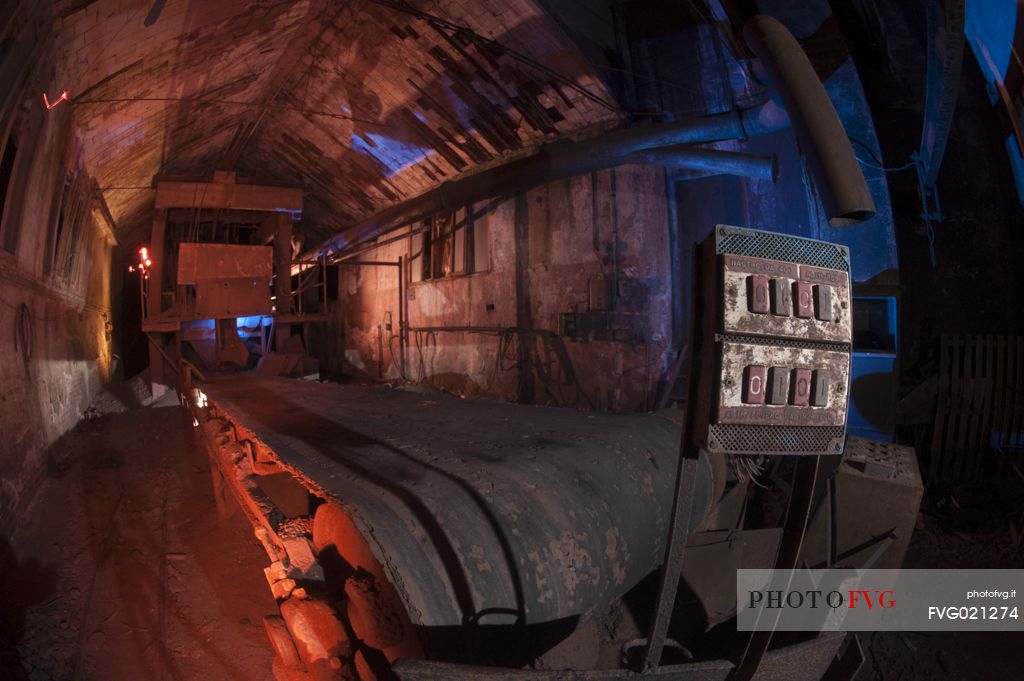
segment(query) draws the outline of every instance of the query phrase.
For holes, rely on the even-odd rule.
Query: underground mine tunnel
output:
[[[979,605],[986,622],[948,619],[967,587],[1024,596],[1024,335],[1022,65],[1024,6],[1012,0],[788,1],[771,0],[0,0],[0,680],[612,681],[648,677],[674,681],[949,681],[1024,679],[1017,595]],[[857,575],[846,616],[790,626],[802,606],[771,607],[771,594],[794,595],[806,575]],[[913,625],[913,602],[945,614]],[[743,580],[770,570],[781,590]],[[927,590],[936,573],[963,587]]]

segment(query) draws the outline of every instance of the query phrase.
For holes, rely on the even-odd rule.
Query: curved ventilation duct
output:
[[[755,15],[744,24],[743,35],[745,42],[761,63],[782,101],[814,180],[820,191],[830,226],[841,227],[861,222],[875,215],[875,205],[845,130],[827,93],[805,53],[789,30],[778,20],[766,15]]]

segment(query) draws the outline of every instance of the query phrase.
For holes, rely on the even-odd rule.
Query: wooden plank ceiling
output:
[[[417,195],[446,180],[530,151],[541,143],[570,134],[615,126],[621,112],[597,74],[570,40],[533,0],[349,0],[255,0],[69,0],[57,3],[57,70],[53,86],[70,92],[77,141],[87,170],[97,179],[116,222],[126,231],[145,226],[153,206],[153,176],[208,180],[215,170],[237,170],[241,178],[302,186],[307,192],[303,219],[297,230],[309,245],[395,202]]]

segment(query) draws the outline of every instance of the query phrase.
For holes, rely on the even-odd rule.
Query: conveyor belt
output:
[[[571,627],[607,606],[655,569],[663,556],[680,435],[679,425],[658,415],[614,415],[486,401],[461,400],[453,396],[387,388],[330,384],[249,375],[219,378],[202,386],[212,404],[253,435],[311,486],[341,504],[350,513],[399,592],[413,622],[429,637],[429,629],[476,625],[534,625]]]

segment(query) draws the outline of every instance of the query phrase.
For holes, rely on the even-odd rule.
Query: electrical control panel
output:
[[[709,451],[743,454],[840,454],[843,450],[849,394],[852,337],[850,267],[845,246],[769,232],[720,225],[699,248],[695,259],[697,292],[693,336],[695,402],[690,431],[695,443]]]
[[[824,268],[767,259],[732,255],[721,255],[722,280],[723,332],[836,343],[849,343],[852,335],[849,273]]]

